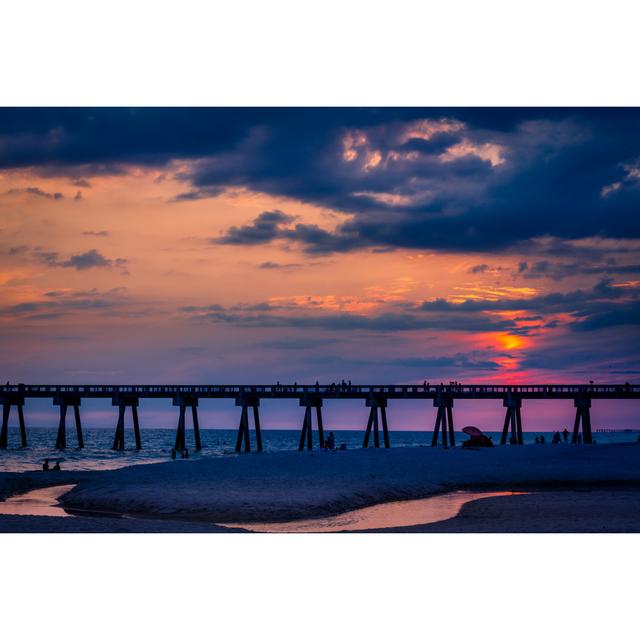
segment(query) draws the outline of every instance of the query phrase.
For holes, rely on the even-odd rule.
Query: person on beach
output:
[[[562,433],[564,443],[567,443],[568,441],[569,432],[568,431],[565,426],[565,428]]]
[[[545,444],[545,439],[544,435],[541,435],[540,438],[540,444]]]
[[[45,459],[45,460],[42,466],[42,471],[49,471],[49,459]]]
[[[540,443],[539,441],[539,437],[537,435],[535,438],[535,443],[536,445]]]
[[[335,438],[333,432],[330,432],[328,437],[326,441],[326,448],[330,450],[334,450],[335,448]]]
[[[60,471],[61,469],[60,462],[61,461],[57,460],[53,468],[54,471]]]

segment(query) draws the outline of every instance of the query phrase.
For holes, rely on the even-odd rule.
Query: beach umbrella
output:
[[[482,431],[476,427],[474,426],[467,426],[462,429],[464,433],[472,437],[479,437],[483,435]]]

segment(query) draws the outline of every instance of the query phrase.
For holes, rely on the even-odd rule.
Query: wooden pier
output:
[[[511,444],[523,445],[522,401],[542,400],[573,401],[576,412],[572,442],[578,442],[581,430],[584,444],[593,443],[590,409],[593,400],[640,400],[640,385],[623,384],[597,385],[483,385],[476,384],[368,385],[343,384],[325,385],[208,385],[204,386],[172,385],[6,385],[0,388],[0,402],[3,406],[0,448],[7,448],[10,414],[13,407],[17,409],[22,448],[28,445],[24,409],[27,399],[48,398],[61,410],[55,447],[62,450],[67,446],[66,419],[68,407],[73,407],[78,448],[84,447],[80,413],[81,401],[107,397],[118,410],[113,449],[121,451],[125,449],[125,417],[127,406],[131,409],[136,449],[142,448],[138,411],[140,399],[168,399],[179,409],[176,433],[175,448],[180,451],[186,449],[186,410],[190,406],[196,450],[201,448],[198,414],[198,404],[200,399],[234,399],[241,412],[235,451],[251,452],[249,413],[251,407],[254,426],[256,451],[263,450],[259,410],[262,399],[297,399],[304,411],[298,449],[313,449],[313,408],[315,412],[319,448],[325,445],[322,409],[324,401],[362,400],[370,410],[362,446],[368,447],[372,433],[374,447],[381,447],[379,430],[382,425],[382,446],[391,447],[387,410],[389,401],[414,400],[431,401],[437,410],[431,446],[455,446],[453,412],[454,402],[464,400],[501,400],[506,410],[500,444],[506,444],[508,435]]]

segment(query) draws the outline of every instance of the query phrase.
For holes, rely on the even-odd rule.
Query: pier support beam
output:
[[[112,405],[119,407],[119,413],[114,440],[113,449],[117,451],[124,451],[125,447],[125,431],[124,426],[126,407],[131,407],[136,445],[137,450],[141,450],[141,441],[140,432],[137,409],[140,399],[136,396],[119,396],[112,399]]]
[[[510,426],[511,434],[510,442],[513,444],[523,445],[523,438],[521,412],[522,399],[517,396],[509,396],[503,400],[503,406],[507,409],[503,426],[501,438],[501,445],[505,445],[507,441],[507,437]]]
[[[583,441],[586,444],[592,444],[593,440],[592,435],[590,415],[591,401],[590,397],[583,396],[574,399],[574,406],[576,409],[576,416],[574,424],[574,428],[572,438],[572,443],[577,443],[580,426],[582,423]]]
[[[235,449],[237,453],[241,452],[244,443],[244,450],[247,454],[251,450],[249,419],[249,408],[252,408],[253,417],[256,440],[256,448],[258,452],[262,452],[263,450],[259,412],[260,400],[258,397],[247,397],[244,396],[236,398],[235,402],[236,406],[242,407],[241,411],[241,415]]]
[[[453,409],[453,397],[449,396],[438,395],[434,399],[434,407],[438,408],[437,416],[432,439],[432,448],[438,445],[438,436],[441,428],[442,446],[446,448],[449,446],[455,447],[455,440],[452,407]]]
[[[60,416],[55,449],[65,449],[67,445],[66,434],[66,416],[68,407],[73,407],[76,429],[78,448],[84,448],[84,444],[79,409],[82,399],[78,396],[72,396],[60,395],[53,398],[53,404],[60,407]]]
[[[0,448],[5,449],[8,447],[8,429],[11,406],[17,407],[19,425],[21,437],[21,447],[27,448],[27,439],[23,408],[25,401],[24,397],[20,395],[10,394],[3,394],[0,399],[3,406],[2,417],[2,426],[0,432]]]
[[[195,396],[181,396],[173,397],[173,406],[179,406],[179,416],[176,434],[175,447],[176,451],[182,451],[186,449],[186,411],[187,407],[191,407],[192,419],[194,433],[195,447],[196,452],[202,449],[199,427],[199,423],[197,410],[198,404],[198,398]]]
[[[312,434],[313,430],[312,408],[315,407],[316,411],[316,417],[320,448],[324,448],[325,444],[323,428],[322,411],[323,402],[322,398],[316,397],[305,397],[300,399],[300,406],[305,406],[305,412],[300,437],[298,450],[301,451],[305,448],[305,441],[308,451],[313,448]]]
[[[380,445],[379,434],[379,423],[378,410],[380,413],[380,420],[382,424],[384,447],[390,449],[390,444],[386,412],[387,402],[387,398],[383,397],[371,397],[366,400],[366,406],[371,407],[363,443],[363,448],[367,448],[372,430],[374,437],[374,447],[378,449]]]

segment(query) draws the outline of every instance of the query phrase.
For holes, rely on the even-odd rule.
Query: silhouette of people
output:
[[[535,443],[536,445],[540,443],[540,440],[538,436],[536,436],[535,439]]]
[[[565,428],[562,433],[562,438],[563,436],[564,443],[567,443],[569,434],[568,430]]]
[[[42,470],[45,471],[49,471],[49,459],[45,459],[45,460],[42,466]]]
[[[330,450],[334,450],[335,448],[335,440],[334,433],[330,432],[328,437],[326,441],[326,448]]]
[[[544,435],[541,435],[540,438],[540,444],[545,444],[546,441]]]
[[[60,462],[61,461],[57,460],[53,468],[54,471],[61,471]]]

